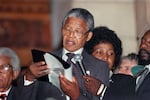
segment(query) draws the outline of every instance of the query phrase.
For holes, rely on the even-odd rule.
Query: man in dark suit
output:
[[[149,66],[150,62],[150,30],[149,30],[147,31],[146,31],[141,40],[141,43],[139,49],[140,47],[139,52],[139,65],[141,65],[145,66],[145,69],[147,70],[143,71],[143,73],[137,78],[136,83],[136,99],[139,100],[149,100],[150,96],[150,72],[149,74],[150,70],[150,64]],[[145,75],[145,78],[142,79],[143,75]]]
[[[49,98],[52,98],[56,100],[65,100],[65,96],[63,96],[59,89],[52,85],[52,84],[44,82],[36,81],[28,86],[29,87],[24,86],[23,82],[23,77],[20,76],[18,77],[20,70],[19,59],[15,52],[12,50],[8,48],[4,47],[0,47],[0,100],[45,100]],[[17,79],[19,80],[16,80]]]
[[[18,81],[17,79],[17,83],[18,83],[14,90],[13,90],[11,95],[10,100],[66,100],[65,95],[62,94],[60,90],[59,92],[59,89],[50,83],[40,81],[36,81],[31,84],[27,86],[24,86],[24,79],[22,78]]]
[[[105,88],[103,87],[109,85],[109,71],[107,63],[97,59],[90,55],[84,50],[84,46],[86,42],[90,40],[93,34],[91,31],[94,27],[94,21],[93,17],[91,13],[85,9],[79,8],[74,8],[69,11],[66,15],[62,23],[62,27],[61,29],[63,40],[63,45],[62,49],[53,52],[53,54],[54,54],[66,61],[69,57],[66,55],[69,53],[78,54],[82,56],[83,58],[82,62],[84,66],[86,71],[89,75],[85,77],[83,77],[82,71],[78,68],[80,67],[74,67],[73,65],[73,75],[76,76],[72,78],[72,81],[70,81],[65,77],[62,75],[59,76],[61,89],[62,89],[65,94],[71,98],[71,100],[99,100],[101,95],[101,91]],[[30,65],[29,69],[30,71],[28,72],[32,72],[32,78],[37,78],[44,75],[48,74],[48,72],[43,71],[48,69],[48,66],[44,64],[46,63],[44,62],[40,62]],[[31,78],[31,76],[26,76],[29,77]]]

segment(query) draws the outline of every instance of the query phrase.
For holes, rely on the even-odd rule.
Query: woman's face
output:
[[[114,64],[115,59],[115,55],[114,48],[112,44],[108,42],[102,42],[98,44],[94,47],[94,50],[92,54],[93,56],[101,60],[108,62],[109,66],[110,71],[111,70]]]

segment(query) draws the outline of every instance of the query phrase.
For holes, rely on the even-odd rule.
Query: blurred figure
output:
[[[136,94],[137,100],[149,100],[150,96],[149,93],[150,95],[150,72],[149,74],[150,70],[150,30],[147,30],[144,34],[141,40],[141,42],[139,48],[139,54],[138,52],[139,58],[139,65],[143,65],[144,66],[144,70],[143,71],[139,76],[138,78],[137,76],[136,85]]]
[[[15,89],[16,87],[12,84],[14,80],[18,77],[20,70],[20,66],[19,59],[15,52],[12,50],[8,48],[2,47],[0,47],[0,93],[1,97],[0,95],[1,98],[0,99],[3,100],[17,100],[17,98],[15,96]]]
[[[91,40],[87,43],[85,47],[87,51],[95,57],[101,60],[105,61],[109,64],[110,74],[110,86],[108,87],[107,88],[103,96],[102,100],[132,100],[134,94],[135,86],[135,80],[132,76],[123,74],[113,74],[120,61],[120,59],[122,52],[122,45],[121,41],[115,32],[104,26],[100,26],[102,27],[96,27],[93,31],[93,36]]]
[[[138,55],[134,53],[131,53],[126,56],[123,56],[121,59],[119,66],[117,70],[117,73],[120,73],[129,75],[133,76],[131,69],[136,66],[138,65]]]

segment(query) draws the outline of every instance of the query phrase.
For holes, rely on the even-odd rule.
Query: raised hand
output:
[[[43,76],[48,74],[49,72],[49,68],[45,63],[44,61],[39,61],[41,62],[33,63],[28,67],[26,75],[27,80],[33,81],[35,79]]]
[[[91,76],[87,75],[82,77],[85,79],[85,82],[84,82],[87,90],[94,95],[97,95],[98,89],[100,88],[101,84],[101,82],[95,78]]]
[[[80,93],[79,86],[76,78],[74,77],[73,76],[72,81],[67,80],[63,75],[61,75],[59,76],[60,82],[60,86],[64,93],[67,95],[72,99],[70,100],[77,100],[78,96],[79,98]]]

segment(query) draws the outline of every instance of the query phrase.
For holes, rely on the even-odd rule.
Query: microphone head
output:
[[[81,54],[76,54],[74,57],[74,61],[77,62],[81,62],[83,58]]]

